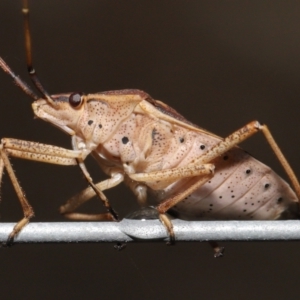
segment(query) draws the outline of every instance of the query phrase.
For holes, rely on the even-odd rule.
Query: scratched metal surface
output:
[[[300,175],[299,146],[299,114],[300,76],[299,1],[284,2],[264,1],[213,2],[201,1],[186,3],[179,1],[61,1],[54,0],[50,2],[31,1],[31,23],[34,47],[34,62],[40,78],[50,93],[77,91],[93,92],[113,89],[138,88],[171,105],[191,121],[223,137],[251,120],[256,119],[268,125],[296,172]],[[226,243],[226,256],[220,260],[214,260],[209,246],[203,243],[190,242],[168,247],[163,243],[142,243],[130,244],[125,251],[115,252],[111,244],[18,245],[0,251],[1,297],[42,299],[64,298],[80,299],[84,297],[108,299],[119,297],[134,299],[172,298],[207,299],[221,298],[266,299],[296,299],[298,278],[300,244],[296,242],[276,242]],[[56,211],[63,202],[86,185],[78,169],[13,160],[14,168],[36,213],[35,222],[65,221]],[[70,147],[69,138],[49,125],[33,118],[29,99],[20,92],[6,75],[0,72],[0,136],[20,138]],[[18,74],[27,80],[24,60],[22,19],[19,1],[1,0],[0,37],[1,41],[0,54]],[[13,222],[21,218],[21,211],[6,175],[1,193],[0,213],[2,222]],[[241,145],[256,157],[269,165],[284,177],[282,170],[262,137],[257,136]],[[122,217],[137,207],[133,196],[125,187],[118,187],[106,193]],[[96,181],[103,178],[97,167],[90,160],[89,167]],[[82,211],[101,211],[99,203],[95,200]]]

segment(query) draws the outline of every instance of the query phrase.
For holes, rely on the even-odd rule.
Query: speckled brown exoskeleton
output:
[[[24,195],[9,161],[9,156],[62,165],[79,165],[89,184],[88,188],[70,199],[65,205],[60,208],[60,212],[69,218],[79,220],[108,220],[117,221],[118,217],[103,192],[124,181],[134,193],[141,204],[146,204],[147,192],[153,192],[157,200],[156,209],[160,219],[167,229],[172,241],[174,236],[171,222],[165,214],[169,212],[180,218],[188,220],[217,219],[251,220],[266,219],[284,219],[297,218],[299,214],[299,204],[300,190],[297,178],[265,125],[253,121],[227,137],[222,138],[191,123],[169,106],[152,98],[145,92],[133,89],[84,94],[78,92],[66,94],[49,95],[40,83],[32,66],[31,49],[28,16],[28,3],[24,0],[23,11],[25,18],[25,32],[28,70],[32,80],[42,97],[37,96],[10,68],[1,58],[0,67],[13,78],[16,85],[34,100],[32,106],[35,115],[59,128],[71,136],[73,146],[71,150],[49,145],[9,138],[2,138],[0,148],[0,178],[5,167],[11,179],[23,209],[24,218],[16,224],[8,239],[9,244],[33,216],[33,210]],[[291,180],[294,190],[270,168],[255,159],[237,145],[259,131],[262,131]],[[107,213],[91,215],[76,213],[76,209],[95,195],[99,197],[107,209]],[[84,164],[85,158],[91,154],[109,178],[95,185]]]

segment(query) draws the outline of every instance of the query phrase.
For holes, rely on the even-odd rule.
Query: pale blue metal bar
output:
[[[125,219],[118,223],[110,222],[71,222],[49,223],[31,223],[25,227],[15,240],[16,243],[67,243],[90,242],[112,242],[163,241],[168,241],[167,231],[158,220],[144,220],[146,221]],[[176,219],[171,222],[173,222],[176,241],[182,242],[191,241],[271,241],[300,240],[300,221],[288,220],[290,221],[184,221]],[[0,223],[0,242],[5,242],[14,225],[13,223]]]

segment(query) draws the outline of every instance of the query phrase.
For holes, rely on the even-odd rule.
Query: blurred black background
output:
[[[299,147],[300,43],[300,1],[90,1],[53,1],[31,1],[31,24],[34,54],[34,64],[41,80],[50,93],[77,91],[92,92],[128,88],[138,88],[146,91],[153,97],[168,103],[191,121],[223,137],[250,121],[256,119],[268,125],[296,173],[300,174]],[[174,247],[168,247],[161,243],[130,244],[125,251],[116,252],[111,244],[17,245],[9,249],[0,249],[0,287],[1,299],[59,299],[99,299],[123,298],[134,299],[241,299],[298,299],[300,243],[226,243],[226,256],[222,259],[213,259],[211,250],[206,243],[179,243]],[[64,221],[58,213],[58,207],[86,185],[78,168],[56,166],[13,159],[14,169],[36,213],[35,221]],[[34,120],[29,98],[15,87],[8,76],[0,71],[0,136],[32,140],[70,148],[70,138],[52,126],[39,120]],[[26,72],[21,9],[21,1],[1,0],[0,5],[1,22],[0,31],[0,54],[21,77],[29,82]],[[2,222],[15,222],[23,216],[18,201],[6,175],[3,181],[0,212]],[[259,134],[241,145],[286,178],[265,140]],[[123,185],[105,193],[122,216],[137,208],[134,197]],[[89,159],[88,166],[96,182],[104,177],[93,162]],[[83,211],[102,211],[99,202],[94,199]]]

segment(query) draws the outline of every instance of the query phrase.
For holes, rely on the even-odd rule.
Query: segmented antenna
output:
[[[32,54],[31,37],[29,23],[29,11],[28,0],[23,0],[23,6],[22,11],[24,18],[24,30],[25,40],[26,60],[27,64],[28,72],[33,83],[36,88],[37,88],[47,101],[53,105],[55,105],[55,101],[51,98],[50,94],[45,90],[37,76],[37,74],[34,68],[33,67],[32,58]]]
[[[35,100],[39,99],[40,97],[32,91],[30,87],[23,81],[22,81],[20,77],[13,72],[10,67],[6,64],[4,60],[0,57],[0,66],[3,70],[5,72],[13,79],[15,84],[24,92],[28,95]]]

